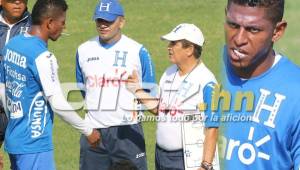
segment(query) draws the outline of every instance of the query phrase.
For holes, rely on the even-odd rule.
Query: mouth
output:
[[[104,35],[104,34],[108,34],[109,32],[109,30],[107,29],[100,29],[100,33]]]
[[[237,48],[233,48],[232,50],[231,48],[231,55],[230,56],[232,60],[237,61],[241,60],[247,57],[247,53],[246,52],[242,50]]]
[[[21,8],[13,8],[13,10],[11,11],[16,12],[21,12]]]

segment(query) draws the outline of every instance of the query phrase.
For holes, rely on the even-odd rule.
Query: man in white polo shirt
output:
[[[135,164],[140,170],[147,170],[145,147],[142,125],[137,120],[138,114],[135,110],[139,104],[134,99],[134,95],[129,92],[125,86],[126,75],[131,74],[132,70],[138,70],[138,75],[143,82],[154,83],[155,79],[154,70],[150,55],[146,49],[139,43],[122,34],[121,30],[125,24],[124,11],[120,3],[116,0],[102,0],[96,7],[93,19],[95,20],[97,32],[100,34],[95,37],[80,45],[77,51],[76,62],[76,74],[77,82],[82,84],[85,90],[83,94],[87,108],[87,112],[85,119],[91,126],[99,131],[102,137],[100,145],[95,149],[90,147],[87,142],[86,137],[82,136],[81,140],[80,159],[80,170],[108,169],[113,164],[122,160],[129,160]]]
[[[211,169],[216,149],[219,121],[211,117],[220,115],[213,113],[209,107],[203,112],[197,107],[201,103],[205,103],[210,106],[212,93],[217,80],[211,72],[204,64],[200,58],[204,42],[204,38],[200,29],[194,25],[185,23],[179,25],[172,30],[169,34],[162,36],[162,39],[169,41],[168,49],[170,62],[174,64],[166,69],[160,80],[160,85],[161,92],[159,100],[149,100],[149,95],[142,90],[138,85],[139,80],[136,73],[128,77],[128,87],[136,96],[139,100],[149,108],[151,112],[159,116],[156,135],[157,140],[156,151],[156,169],[161,170],[170,169],[183,170],[188,168],[184,158],[190,157],[183,152],[185,147],[182,129],[183,124],[182,117],[188,115],[197,115],[207,119],[199,119],[198,123],[200,123],[201,128],[195,133],[204,133],[203,138],[203,147],[202,160],[198,160],[198,168],[206,169]]]

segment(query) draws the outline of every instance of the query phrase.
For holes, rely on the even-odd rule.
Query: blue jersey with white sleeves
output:
[[[271,68],[259,76],[248,79],[241,79],[234,73],[227,60],[225,51],[224,58],[226,66],[224,84],[224,90],[231,93],[230,110],[226,112],[226,116],[238,118],[239,119],[224,120],[224,132],[226,147],[224,158],[224,169],[251,169],[264,170],[299,169],[300,159],[300,94],[297,90],[300,86],[300,68],[294,64],[285,57],[278,54],[275,57],[275,62]],[[245,97],[241,101],[241,94]]]
[[[55,56],[50,53],[47,48],[47,44],[41,39],[35,36],[31,36],[26,34],[17,36],[10,41],[3,49],[3,61],[1,64],[1,69],[3,69],[3,76],[1,76],[1,82],[5,83],[6,88],[7,104],[9,118],[9,122],[6,130],[5,143],[5,150],[11,154],[23,154],[43,152],[53,150],[52,137],[53,112],[47,102],[46,98],[54,94],[59,92],[60,88],[57,73],[58,66]]]

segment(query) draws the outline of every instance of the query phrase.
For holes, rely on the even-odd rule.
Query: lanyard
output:
[[[168,96],[167,105],[165,112],[166,114],[171,110],[173,109],[170,108],[170,104],[173,103],[174,97],[175,97],[177,96],[173,96],[172,99],[173,100],[170,100],[172,91],[173,91],[172,86],[173,88],[173,84],[179,70],[178,71],[178,67],[173,77],[170,88]],[[197,63],[192,69],[186,76],[182,81],[179,86],[180,88],[185,81],[186,83],[186,81],[190,75],[195,69],[199,64],[199,62],[197,62]]]

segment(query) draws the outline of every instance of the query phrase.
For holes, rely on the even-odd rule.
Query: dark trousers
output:
[[[140,170],[147,170],[146,154],[145,147],[145,142],[144,138],[143,131],[141,124],[136,124],[134,125],[130,125],[120,126],[105,128],[98,129],[101,135],[101,142],[96,148],[92,148],[89,144],[85,136],[81,136],[80,143],[80,170],[106,170],[114,164],[121,161],[126,160],[130,161]]]
[[[155,162],[156,170],[184,170],[184,154],[182,148],[181,150],[171,151],[163,150],[165,149],[161,148],[157,145],[156,144],[155,155]]]

